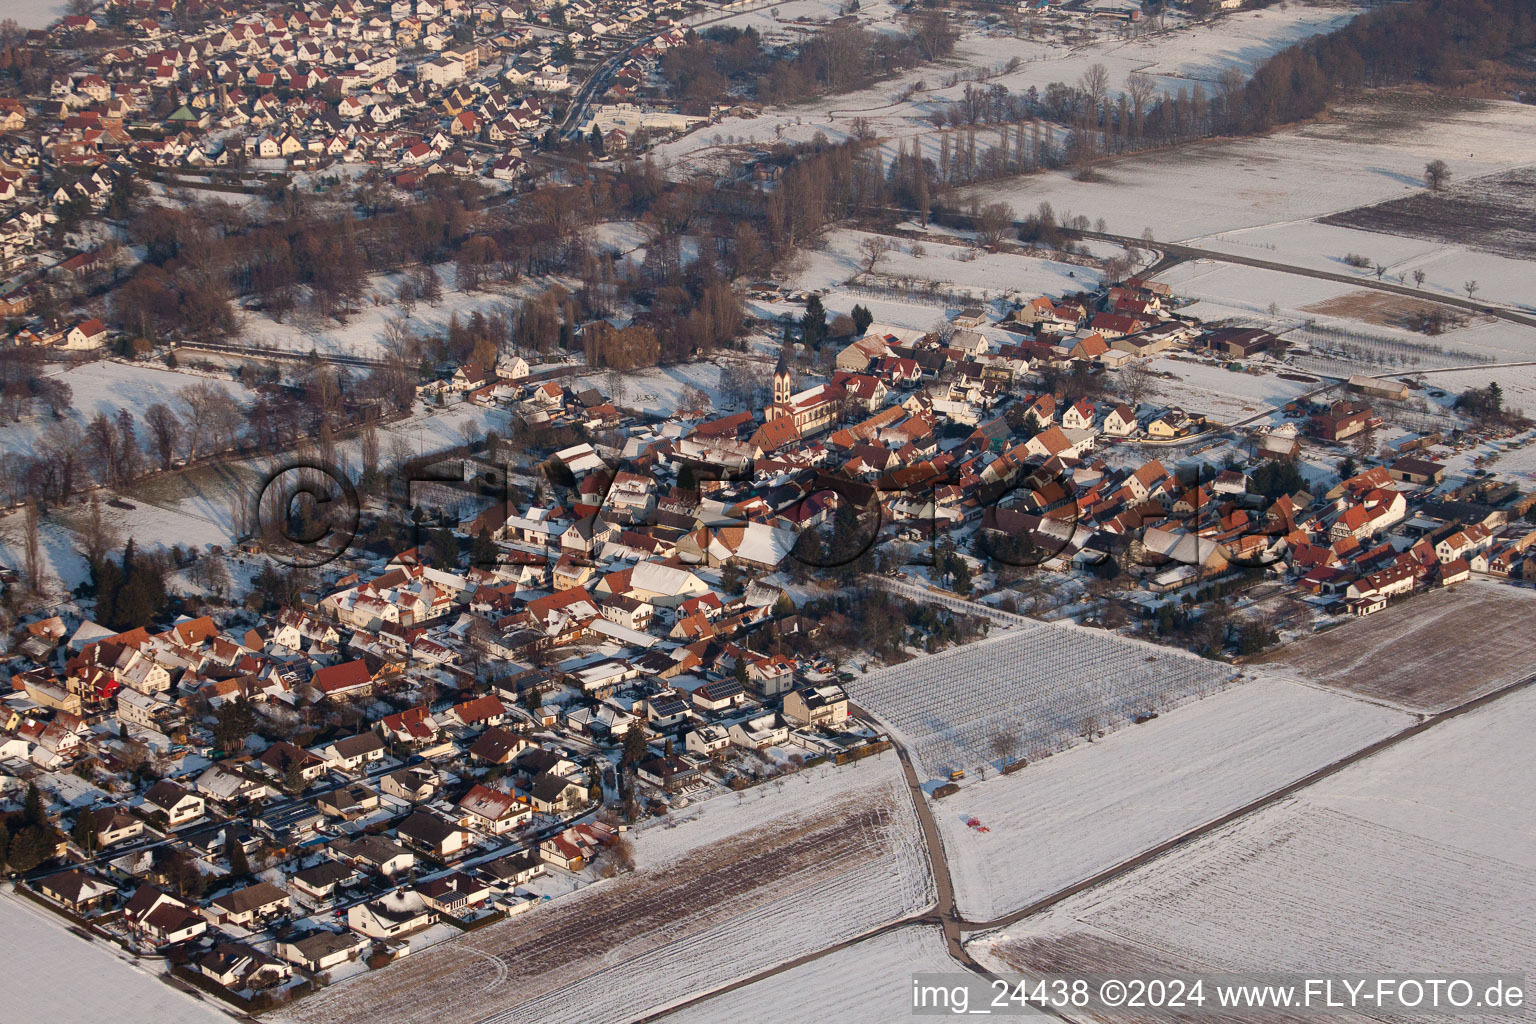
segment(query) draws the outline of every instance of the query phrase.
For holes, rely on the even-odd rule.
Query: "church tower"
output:
[[[773,404],[776,411],[783,412],[788,411],[792,390],[792,379],[787,359],[785,354],[782,350],[773,377]]]

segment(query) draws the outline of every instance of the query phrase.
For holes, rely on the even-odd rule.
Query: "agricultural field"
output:
[[[992,920],[1018,910],[1266,794],[1413,723],[1410,715],[1267,675],[1007,775],[969,784],[933,805],[950,866],[959,910],[972,920]],[[984,833],[967,824],[972,818],[990,830]]]
[[[1451,183],[1438,192],[1423,191],[1411,196],[1333,214],[1322,219],[1324,223],[1380,233],[1464,245],[1520,260],[1536,259],[1536,168],[1526,167]]]
[[[1083,627],[1030,622],[964,646],[856,677],[848,686],[851,698],[894,730],[913,757],[921,775],[930,778],[1022,756],[1037,760],[1083,739],[1127,725],[1133,716],[1166,710],[1186,700],[1218,691],[1232,682],[1233,669],[1181,652]]]
[[[1109,161],[1094,182],[1077,181],[1067,171],[1033,175],[975,187],[980,201],[1006,200],[1022,213],[1034,210],[1041,202],[1106,221],[1109,232],[1138,236],[1149,226],[1157,239],[1189,241],[1224,232],[1310,219],[1420,191],[1425,162],[1445,154],[1474,153],[1451,161],[1458,176],[1471,177],[1530,164],[1529,134],[1536,129],[1536,107],[1522,104],[1388,93],[1332,111],[1329,119],[1255,138],[1213,141]],[[1255,258],[1277,260],[1276,252],[1256,246],[1240,250]]]
[[[1445,710],[1531,675],[1529,653],[1536,638],[1536,593],[1486,581],[1474,581],[1419,596],[1381,612],[1288,644],[1258,660],[1268,666],[1341,691],[1427,713]]]
[[[996,969],[1092,971],[1107,964],[1126,974],[1150,967],[1213,971],[1393,972],[1412,962],[1456,972],[1525,972],[1536,958],[1536,847],[1530,825],[1536,790],[1536,766],[1527,737],[1536,725],[1536,694],[1526,690],[1422,732],[1248,818],[1240,820],[1102,886],[1074,896],[1043,915],[972,943],[971,950]]]
[[[1462,244],[1388,234],[1341,226],[1330,220],[1300,220],[1229,230],[1188,241],[1202,249],[1355,278],[1363,283],[1377,281],[1377,263],[1382,267],[1381,282],[1410,288],[1428,300],[1451,297],[1466,301],[1465,283],[1473,279],[1478,285],[1475,299],[1530,312],[1535,307],[1524,282],[1530,271],[1529,262]],[[1349,263],[1351,254],[1367,261],[1365,267]],[[1299,285],[1303,287],[1327,286],[1330,282],[1315,281],[1310,285]]]
[[[888,754],[838,771],[792,778],[782,787],[719,797],[705,804],[700,823],[644,831],[634,840],[640,871],[601,881],[507,921],[430,948],[376,974],[341,983],[284,1011],[284,1020],[329,1024],[383,1021],[414,1024],[472,1019],[498,1023],[625,1020],[930,907],[934,895],[912,805],[894,756]],[[465,1018],[465,1001],[474,1004],[474,1018]]]
[[[0,895],[0,957],[11,980],[5,996],[5,1019],[15,1021],[154,1021],[158,1024],[228,1024],[233,1019],[213,999],[176,990],[131,962],[127,954],[103,939],[81,939],[61,918],[8,891]]]
[[[787,1007],[813,1008],[816,1019],[842,1024],[881,1024],[909,1017],[911,1005],[911,975],[922,972],[951,973],[959,968],[948,956],[940,929],[930,925],[913,925],[876,936],[789,970],[682,1008],[663,1018],[666,1024],[718,1024],[724,1020],[738,1024],[784,1024]]]

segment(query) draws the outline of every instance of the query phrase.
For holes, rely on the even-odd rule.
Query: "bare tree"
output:
[[[24,554],[24,570],[28,587],[34,595],[45,596],[45,586],[41,573],[41,562],[39,536],[39,524],[40,512],[37,501],[35,498],[28,500],[25,509],[23,524]]]
[[[1450,179],[1451,171],[1448,165],[1442,159],[1435,159],[1426,164],[1424,172],[1424,179],[1428,187],[1434,191],[1440,191]]]
[[[1480,289],[1479,283],[1474,279],[1464,283],[1463,287],[1470,301]]]
[[[169,407],[162,403],[157,403],[150,406],[144,413],[144,421],[150,432],[150,441],[159,459],[161,471],[169,471],[175,457],[182,430],[181,421]]]
[[[369,421],[363,427],[360,435],[361,453],[361,475],[366,480],[371,480],[377,473],[379,466],[379,442],[377,429],[373,422]]]
[[[994,247],[999,245],[1012,227],[1016,217],[1013,207],[1005,202],[995,202],[982,207],[975,217],[975,226],[978,240],[987,246]]]
[[[1146,396],[1151,383],[1150,371],[1142,360],[1130,360],[1118,372],[1119,389],[1134,412]]]
[[[120,545],[120,537],[117,531],[103,518],[98,499],[93,495],[91,499],[88,513],[78,535],[86,560],[93,568],[100,565],[110,552]]]
[[[1416,287],[1422,288],[1427,275],[1423,269],[1419,268],[1414,270],[1412,274]]]
[[[1022,739],[1015,730],[1000,726],[992,735],[990,741],[992,752],[997,755],[1004,767],[1017,759],[1018,753],[1022,746]]]
[[[1080,87],[1089,104],[1088,114],[1093,123],[1097,123],[1100,109],[1107,95],[1108,85],[1108,70],[1102,63],[1095,63],[1084,72],[1080,80]]]
[[[879,263],[883,260],[890,248],[890,243],[881,235],[869,235],[860,240],[857,249],[862,259],[865,273],[873,273]]]
[[[208,382],[197,382],[186,386],[179,391],[176,398],[182,416],[189,460],[195,458],[200,454],[201,442],[208,434],[208,418],[211,410],[221,405],[228,406],[227,396],[223,390]]]

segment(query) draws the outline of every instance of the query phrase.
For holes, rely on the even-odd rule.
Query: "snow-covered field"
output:
[[[1375,269],[1354,268],[1344,262],[1345,255],[1360,254],[1385,266],[1384,280],[1414,286],[1413,271],[1422,269],[1426,275],[1422,290],[1426,298],[1445,296],[1466,299],[1464,284],[1469,280],[1478,282],[1477,300],[1536,311],[1536,302],[1527,283],[1532,271],[1528,262],[1452,244],[1307,221],[1227,231],[1192,240],[1191,244],[1207,249],[1335,273],[1356,275],[1365,280],[1376,280]],[[1343,287],[1322,281],[1296,279],[1307,283],[1299,287]]]
[[[193,997],[170,987],[126,960],[128,955],[103,939],[88,941],[70,933],[62,919],[10,892],[0,893],[0,960],[8,980],[0,1018],[11,1022],[44,1021],[72,1024],[89,1021],[152,1022],[159,1024],[227,1024],[232,1018],[205,997]]]
[[[1187,240],[1254,227],[1301,221],[1404,195],[1421,188],[1424,163],[1446,153],[1476,154],[1457,160],[1459,175],[1471,176],[1528,164],[1532,157],[1528,138],[1536,127],[1536,107],[1506,102],[1459,103],[1449,108],[1400,109],[1406,100],[1393,94],[1337,110],[1331,119],[1256,138],[1216,141],[1124,158],[1104,166],[1098,182],[1079,182],[1064,172],[1028,176],[976,187],[984,202],[1003,198],[1023,213],[1045,202],[1096,219],[1103,216],[1111,232],[1138,236],[1149,226],[1157,239]],[[1239,249],[1260,259],[1269,250]]]
[[[608,371],[585,375],[572,381],[571,387],[595,387],[604,392],[619,407],[661,417],[673,415],[683,408],[683,393],[689,388],[696,388],[708,394],[713,410],[726,412],[726,404],[720,389],[721,366],[714,362],[700,361],[624,372],[614,380],[610,380]]]
[[[1202,413],[1220,422],[1229,423],[1279,408],[1299,395],[1317,388],[1319,384],[1288,380],[1269,372],[1255,373],[1233,371],[1211,363],[1164,357],[1151,360],[1149,366],[1156,371],[1175,373],[1181,380],[1154,378],[1149,382],[1149,391],[1165,404],[1175,405],[1193,413]]]
[[[1235,13],[1195,25],[1174,14],[1167,19],[1168,31],[1141,30],[1131,39],[1102,25],[1092,43],[1070,45],[1055,39],[1017,37],[1007,31],[966,33],[945,65],[921,67],[863,91],[818,99],[807,104],[769,110],[751,118],[728,118],[657,148],[658,159],[684,170],[709,167],[735,143],[808,142],[819,132],[834,141],[851,135],[855,118],[862,120],[894,147],[898,139],[924,138],[925,151],[938,149],[930,117],[961,97],[966,81],[945,85],[949,67],[981,75],[986,85],[1001,84],[1018,94],[1033,87],[1042,92],[1053,82],[1076,84],[1089,67],[1101,63],[1108,73],[1110,90],[1119,91],[1132,71],[1150,74],[1158,88],[1175,92],[1201,81],[1210,93],[1221,71],[1232,66],[1246,72],[1269,55],[1298,40],[1326,31],[1351,19],[1358,10],[1350,5],[1292,3],[1259,11]],[[769,40],[794,34],[786,25],[798,4],[788,3],[778,8],[741,15],[719,22],[743,27],[753,23]],[[863,5],[858,17],[873,31],[892,31],[897,27],[888,4]],[[903,93],[918,83],[924,88],[904,100]],[[829,5],[816,0],[804,0],[824,11]],[[1010,72],[1006,66],[1016,57],[1021,63]]]
[[[830,772],[810,772],[688,809],[688,824],[674,828],[663,822],[633,833],[638,872],[597,882],[518,917],[434,947],[383,971],[340,984],[285,1011],[285,1019],[331,1023],[388,1020],[397,1024],[458,1021],[533,1022],[627,1020],[926,909],[935,898],[914,812],[896,757],[888,753]]]
[[[960,968],[946,953],[942,933],[937,927],[915,925],[873,937],[819,959],[677,1011],[665,1018],[667,1024],[781,1024],[790,1019],[813,1019],[842,1024],[880,1024],[908,1018],[912,1012],[911,977],[914,973],[952,973]],[[788,1007],[805,1007],[808,1013],[793,1015],[785,1013]]]
[[[243,407],[253,398],[251,392],[238,382],[135,363],[102,360],[59,369],[48,374],[70,385],[74,409],[66,415],[83,428],[98,412],[112,418],[120,408],[129,408],[139,417],[151,404],[162,403],[179,412],[175,397],[179,391],[193,384],[210,383],[225,390],[236,405]],[[0,424],[0,450],[32,453],[37,440],[54,420],[47,410],[39,406],[34,414],[17,423]]]
[[[385,323],[404,315],[394,298],[407,275],[393,273],[370,276],[360,311],[341,324],[329,319],[321,321],[305,311],[295,311],[280,323],[263,313],[241,312],[239,342],[303,354],[314,350],[320,353],[368,358],[382,358]],[[442,283],[442,298],[436,306],[417,301],[405,325],[417,336],[445,335],[453,314],[466,321],[477,309],[488,315],[501,312],[538,290],[529,282],[512,286],[499,285],[472,292],[458,291],[454,286],[454,269],[450,263],[436,267]]]
[[[962,291],[978,299],[1017,297],[1024,301],[1042,294],[1058,297],[1065,293],[1097,288],[1102,276],[1096,269],[1015,253],[985,253],[965,245],[886,238],[894,247],[879,259],[872,274],[865,272],[866,261],[859,251],[860,244],[874,235],[858,230],[838,230],[829,233],[824,247],[806,253],[803,266],[789,284],[797,290],[831,289],[857,278],[854,284],[903,285],[909,280],[919,287],[932,284],[947,290]],[[862,301],[857,287],[848,290],[855,301]],[[921,247],[922,256],[912,254],[914,243]]]
[[[40,29],[48,26],[69,13],[68,4],[62,0],[7,0],[4,11],[5,17],[16,21],[22,29]]]
[[[1136,715],[1165,710],[1187,699],[1224,688],[1235,675],[1231,667],[1100,630],[1027,621],[986,639],[855,677],[848,687],[851,696],[900,736],[922,775],[933,779],[1001,760],[1043,757],[1079,741],[1084,734],[1118,729]]]
[[[1138,963],[1217,971],[1393,972],[1415,963],[1446,971],[1529,972],[1536,963],[1536,753],[1528,739],[1536,723],[1536,693],[1526,690],[1439,725],[1234,824],[972,946],[983,962],[1003,968],[1024,969],[1048,954],[1057,970],[1092,969],[1108,958],[1119,971],[1133,971]]]
[[[1029,766],[1018,773],[964,785],[960,792],[934,803],[960,910],[973,920],[993,920],[1210,820],[1412,723],[1410,715],[1281,679],[1266,676]],[[965,824],[973,816],[991,831],[983,834]]]

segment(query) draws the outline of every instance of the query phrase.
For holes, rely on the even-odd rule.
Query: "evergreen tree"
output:
[[[109,624],[116,621],[116,600],[123,583],[123,575],[118,565],[109,558],[104,558],[99,567],[95,567],[92,572],[97,599],[96,620],[103,624]]]
[[[498,561],[498,550],[487,528],[482,527],[472,544],[471,565],[477,567],[491,567],[496,565]]]
[[[71,832],[71,838],[77,846],[88,855],[93,854],[96,850],[98,834],[94,812],[84,811],[77,818]]]
[[[43,797],[36,783],[29,783],[27,791],[21,820],[25,826],[49,827],[49,821]]]
[[[857,334],[861,336],[866,332],[873,321],[873,315],[869,309],[861,304],[855,306],[851,312],[851,317],[855,325]]]
[[[645,760],[648,754],[647,743],[644,728],[637,725],[627,731],[624,738],[621,764],[632,765]]]
[[[230,873],[233,878],[243,878],[250,875],[251,870],[247,855],[242,845],[236,838],[233,827],[225,829],[225,842],[223,852],[230,869]]]
[[[29,825],[18,832],[11,838],[7,858],[8,864],[13,871],[26,872],[38,867],[52,856],[56,843],[45,829]]]
[[[122,630],[128,630],[148,625],[153,620],[155,612],[147,584],[140,574],[136,573],[129,576],[117,595],[114,612],[114,621],[105,624],[112,628]]]
[[[240,697],[230,701],[225,701],[216,709],[213,733],[216,747],[226,755],[236,753],[243,749],[246,740],[255,729],[257,722],[255,711],[247,697]]]
[[[817,347],[825,337],[827,328],[826,312],[819,295],[812,294],[806,304],[805,312],[801,318],[802,336],[802,343],[809,347]]]
[[[295,757],[285,766],[283,782],[284,789],[291,794],[299,794],[308,783],[303,774],[303,759]]]

